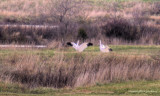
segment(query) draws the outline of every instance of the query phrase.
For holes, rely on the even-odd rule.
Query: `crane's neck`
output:
[[[77,46],[79,46],[79,39],[77,42]]]
[[[100,47],[101,45],[101,40],[99,40],[100,42]]]

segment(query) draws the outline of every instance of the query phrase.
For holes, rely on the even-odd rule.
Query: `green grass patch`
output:
[[[0,50],[0,54],[1,56],[5,56],[17,54],[32,54],[37,55],[50,56],[54,56],[56,54],[66,54],[67,56],[71,56],[76,54],[78,54],[76,53],[81,54],[75,50],[73,49],[75,48],[69,47],[68,48],[64,48],[59,50],[60,49],[13,49],[15,50],[11,49],[2,49]],[[136,45],[109,45],[111,46],[109,47],[113,49],[113,53],[112,51],[111,53],[123,55],[125,54],[130,55],[155,55],[160,54],[160,46],[152,46]],[[80,53],[82,54],[101,54],[100,49],[99,51],[99,46],[94,46],[86,48],[83,52]],[[103,54],[107,54],[109,53],[105,53]]]
[[[114,83],[104,84],[98,84],[94,86],[83,87],[75,88],[67,88],[59,89],[47,88],[43,88],[27,89],[27,91],[23,92],[21,88],[22,87],[18,87],[17,89],[17,85],[13,84],[14,85],[9,85],[4,83],[3,85],[1,84],[0,83],[0,88],[4,88],[5,85],[5,90],[1,90],[0,92],[0,96],[35,96],[70,96],[112,96],[142,96],[155,95],[153,96],[160,94],[160,81],[129,81],[127,82]],[[10,89],[14,89],[14,91],[12,90]]]

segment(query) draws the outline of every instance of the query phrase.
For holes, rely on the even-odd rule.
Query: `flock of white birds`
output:
[[[67,42],[67,45],[72,46],[76,51],[80,52],[84,51],[84,48],[85,50],[88,46],[92,46],[94,44],[90,43],[83,43],[79,45],[79,41],[78,39],[77,43],[71,42]],[[101,42],[101,40],[99,40],[100,44],[99,49],[100,47],[100,51],[106,53],[112,51],[113,51],[109,46],[105,45],[104,46]]]

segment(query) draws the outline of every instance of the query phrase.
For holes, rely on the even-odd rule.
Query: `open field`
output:
[[[160,81],[130,81],[128,82],[115,83],[105,84],[101,84],[97,83],[97,85],[93,86],[84,87],[72,88],[67,88],[57,89],[44,87],[44,88],[26,89],[22,87],[17,85],[18,84],[12,84],[0,83],[0,96],[54,96],[52,95],[57,96],[149,96],[159,96],[160,92]]]
[[[6,55],[7,56],[13,54],[32,54],[36,55],[38,54],[51,55],[53,56],[57,54],[86,54],[90,55],[88,53],[94,54],[96,55],[100,54],[104,54],[99,51],[99,46],[95,46],[93,47],[89,47],[86,49],[85,49],[83,53],[79,53],[75,51],[72,47],[56,49],[51,49],[45,48],[41,49],[23,48],[25,49],[21,48],[14,48],[16,49],[8,48],[2,48],[2,50],[0,50],[0,54],[2,55]],[[114,51],[112,53],[108,53],[111,54],[128,55],[141,55],[139,56],[143,55],[145,56],[158,55],[160,51],[160,46],[156,45],[149,45],[151,46],[147,45],[110,45],[110,46]]]
[[[159,96],[160,92],[160,0],[0,0],[0,44],[5,45],[2,49],[0,45],[0,96],[75,96],[149,96],[147,95]],[[77,41],[77,40],[85,42],[92,42],[95,46],[88,47],[82,53],[77,52],[71,47],[66,46],[66,42]],[[101,53],[99,49],[99,44],[98,40],[102,40],[103,44],[109,44],[113,51],[108,53]],[[17,47],[8,48],[10,44],[16,45]],[[25,49],[24,45],[32,45]],[[46,45],[39,48],[36,45]]]
[[[160,95],[160,89],[159,67],[160,59],[160,46],[156,46],[132,45],[109,45],[114,51],[110,53],[100,53],[98,46],[91,47],[87,48],[84,52],[80,53],[77,52],[70,47],[66,48],[54,49],[37,49],[25,48],[27,49],[17,48],[1,49],[0,52],[0,78],[0,96],[53,96],[51,95],[60,96],[111,96],[135,96]],[[110,74],[109,70],[112,71]]]

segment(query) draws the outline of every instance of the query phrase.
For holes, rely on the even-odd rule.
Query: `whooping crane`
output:
[[[108,48],[110,47],[106,45],[106,46],[101,43],[101,40],[99,40],[100,42],[100,51],[103,52],[107,52],[114,51],[110,48]]]
[[[71,42],[67,42],[67,46],[68,45],[72,46],[75,50],[77,50],[79,46],[79,41],[78,39],[77,43]]]
[[[76,51],[81,52],[86,48],[89,46],[92,46],[94,44],[90,43],[86,43],[86,42],[81,44],[80,46],[79,44],[79,40],[76,45],[74,42],[67,42],[67,45],[69,45],[73,47]]]

